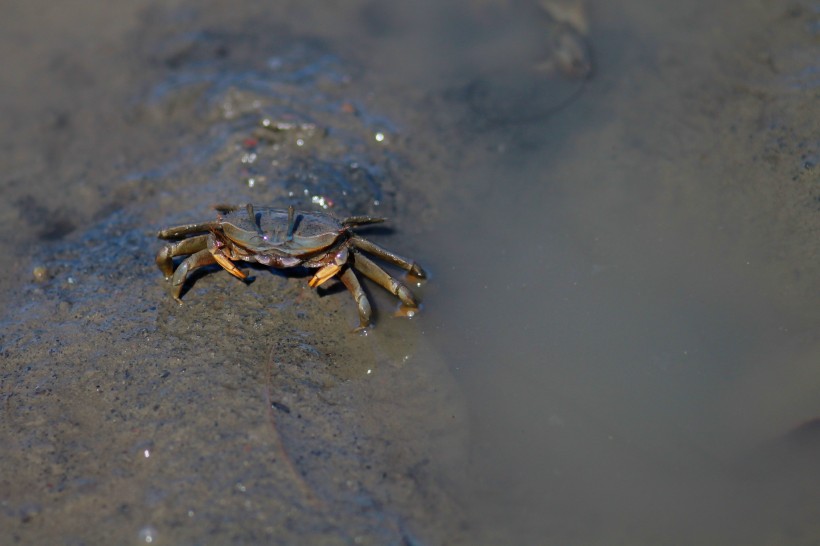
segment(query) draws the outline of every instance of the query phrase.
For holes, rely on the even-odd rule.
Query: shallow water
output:
[[[632,2],[586,4],[592,75],[531,69],[554,58],[552,36],[567,30],[526,2],[421,2],[402,7],[386,2],[282,3],[277,7],[137,3],[109,11],[81,1],[71,18],[39,17],[36,4],[19,5],[0,45],[0,58],[23,68],[3,75],[1,218],[14,228],[3,243],[15,257],[3,277],[0,516],[14,543],[136,543],[497,544],[814,543],[820,534],[816,427],[795,428],[820,416],[818,284],[820,277],[816,110],[819,6],[812,2]],[[308,291],[305,277],[255,271],[247,287],[218,271],[196,277],[178,308],[153,265],[156,228],[208,217],[212,203],[246,201],[311,206],[391,216],[393,232],[371,232],[374,240],[419,260],[432,271],[418,320],[390,320],[391,299],[371,289],[378,316],[368,336],[352,336],[355,308],[343,290]],[[259,133],[263,119],[303,124],[294,131]],[[36,265],[45,267],[45,280],[28,281]]]
[[[820,412],[817,328],[817,174],[810,158],[817,154],[816,124],[804,122],[809,95],[816,90],[816,36],[817,5],[788,12],[773,5],[731,23],[714,5],[631,5],[624,11],[594,5],[592,40],[597,46],[597,72],[581,98],[543,124],[524,124],[487,134],[492,160],[459,175],[454,187],[470,187],[479,197],[473,207],[457,207],[440,229],[453,237],[433,262],[452,264],[442,269],[427,298],[438,342],[465,390],[471,418],[471,471],[467,486],[477,518],[504,538],[529,543],[791,543],[815,540],[818,472],[808,453],[762,448]],[[684,23],[698,20],[708,40]],[[437,313],[450,303],[446,320]]]

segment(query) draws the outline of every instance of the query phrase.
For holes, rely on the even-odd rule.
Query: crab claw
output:
[[[349,256],[348,250],[345,248],[339,250],[333,258],[333,262],[321,267],[311,279],[309,282],[309,287],[317,287],[321,285],[338,273],[342,269],[343,265],[347,263]]]
[[[244,280],[247,276],[247,274],[237,268],[231,260],[222,254],[214,253],[213,256],[217,263],[230,273],[239,279]]]
[[[320,286],[335,275],[341,270],[341,265],[335,264],[331,264],[320,268],[308,283],[311,288]]]

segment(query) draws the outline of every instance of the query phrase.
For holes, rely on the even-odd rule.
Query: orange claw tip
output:
[[[331,278],[341,270],[341,266],[336,264],[332,264],[321,268],[309,281],[309,286],[311,288],[320,286]]]
[[[309,283],[309,287],[313,288],[318,287],[325,283],[326,281],[330,279],[330,277],[321,277],[318,275],[316,275],[310,279]]]

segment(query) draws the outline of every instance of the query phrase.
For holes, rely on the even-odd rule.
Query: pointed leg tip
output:
[[[419,266],[415,263],[412,268],[407,272],[406,277],[408,281],[414,284],[418,284],[427,279],[428,277],[427,273]]]
[[[420,307],[415,306],[401,305],[394,313],[394,317],[411,319],[415,317],[420,311]]]
[[[369,323],[365,325],[361,325],[351,330],[351,333],[356,334],[363,336],[367,336],[368,335],[371,328],[371,324]]]

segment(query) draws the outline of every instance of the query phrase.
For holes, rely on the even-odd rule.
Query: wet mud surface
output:
[[[309,290],[307,272],[275,273],[263,268],[252,269],[250,283],[235,282],[211,268],[195,276],[179,307],[155,266],[156,229],[179,223],[213,219],[213,204],[250,202],[392,217],[394,229],[373,229],[373,237],[406,254],[419,250],[396,236],[418,233],[435,191],[421,187],[398,189],[415,162],[391,119],[370,109],[368,93],[353,82],[361,68],[348,64],[315,39],[244,19],[242,29],[225,22],[216,28],[183,7],[167,9],[144,5],[134,11],[131,23],[101,66],[87,67],[89,77],[61,93],[41,92],[57,113],[15,134],[6,129],[3,216],[18,229],[4,242],[18,257],[3,282],[5,303],[2,329],[3,543],[238,543],[391,544],[460,541],[460,510],[441,485],[464,439],[463,406],[444,362],[422,337],[422,324],[389,320],[395,302],[375,294],[377,328],[360,337],[349,332],[356,323],[355,304],[339,286]],[[73,75],[78,63],[106,58],[96,51],[46,52],[41,84],[65,79],[52,65],[65,62]],[[77,24],[84,29],[95,6],[88,3]]]
[[[0,73],[0,220],[7,228],[0,247],[9,258],[0,277],[0,544],[465,544],[812,543],[816,541],[818,388],[817,295],[820,282],[817,105],[820,11],[815,1],[758,3],[626,2],[425,1],[406,6],[383,2],[285,2],[269,5],[139,1],[120,7],[87,0],[63,8],[15,1],[0,24],[0,61],[14,69]],[[420,318],[394,320],[395,298],[368,284],[377,323],[364,336],[349,333],[358,323],[355,304],[340,284],[309,290],[307,271],[278,272],[251,265],[244,283],[213,266],[193,276],[178,306],[154,262],[157,229],[214,218],[214,204],[244,202],[390,217],[388,226],[362,230],[365,236],[430,268],[433,280],[412,288],[425,302]]]

